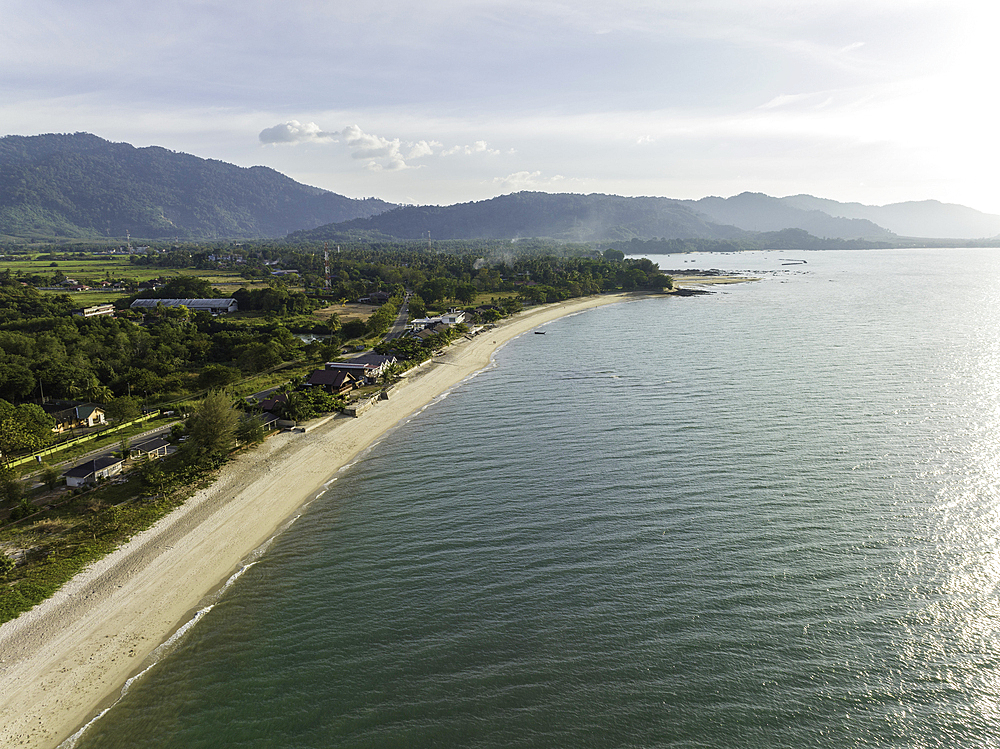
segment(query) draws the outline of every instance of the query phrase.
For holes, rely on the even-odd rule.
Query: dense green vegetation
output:
[[[29,502],[24,488],[10,477],[9,468],[0,478],[0,485],[8,496],[13,492],[19,494],[19,503],[11,514],[11,521],[1,532],[5,548],[20,550],[19,558],[0,553],[0,596],[0,622],[14,617],[48,597],[60,586],[89,563],[106,555],[137,532],[145,529],[210,480],[213,470],[226,460],[236,442],[239,417],[229,398],[219,393],[211,393],[201,402],[189,419],[189,439],[180,451],[161,461],[144,460],[130,472],[124,482],[99,483],[98,487],[85,492],[75,490],[51,508],[42,509]]]
[[[451,245],[451,252],[437,252],[420,245],[352,245],[330,254],[330,287],[324,288],[324,258],[316,246],[258,244],[221,249],[192,247],[112,259],[119,307],[116,317],[73,316],[77,297],[38,290],[59,280],[64,259],[47,261],[49,254],[29,265],[22,255],[0,267],[0,399],[13,403],[58,399],[94,401],[112,406],[132,397],[148,407],[194,398],[208,389],[223,387],[290,362],[301,363],[338,355],[341,345],[355,339],[372,343],[384,335],[395,318],[406,288],[414,292],[411,312],[418,316],[458,305],[473,310],[475,300],[515,298],[517,304],[543,303],[620,289],[661,289],[671,284],[651,260],[624,260],[619,252],[573,247],[574,256],[541,255],[541,245],[530,245],[526,255],[499,254],[496,244]],[[230,295],[238,301],[240,313],[216,317],[182,307],[158,307],[140,312],[127,309],[132,298],[199,298]],[[385,292],[390,300],[366,320],[341,322],[336,314],[314,315],[314,310],[375,293]],[[125,269],[140,269],[150,278],[168,269],[176,273],[156,288],[139,289],[140,276],[122,280]],[[237,267],[245,285],[221,291],[212,282],[219,274],[232,272]],[[88,256],[97,279],[104,257]],[[277,267],[297,269],[299,275],[273,276]],[[487,318],[499,311],[486,309],[479,313]],[[317,339],[307,343],[298,336],[306,334]]]
[[[343,345],[376,344],[394,322],[406,288],[412,290],[410,316],[423,316],[455,306],[467,308],[479,322],[489,322],[526,304],[552,302],[605,291],[666,288],[671,282],[649,259],[625,260],[620,251],[572,247],[573,256],[542,255],[540,244],[528,245],[526,255],[501,254],[493,243],[452,244],[448,253],[397,244],[352,245],[330,254],[330,288],[324,288],[323,256],[315,246],[259,244],[226,248],[181,248],[108,260],[116,272],[104,274],[116,283],[118,312],[115,316],[85,317],[74,315],[76,296],[37,289],[58,282],[63,263],[80,269],[89,261],[96,277],[105,258],[78,253],[48,254],[32,260],[24,254],[0,265],[0,399],[14,405],[61,399],[101,403],[113,421],[127,421],[142,407],[162,407],[199,398],[208,390],[235,386],[249,378],[292,364],[300,367],[339,356]],[[182,307],[157,307],[140,312],[127,309],[132,298],[195,298],[228,295],[237,299],[241,312],[217,317]],[[383,291],[389,300],[366,318],[341,321],[330,306]],[[176,273],[156,288],[139,289],[140,276],[122,280],[125,270],[141,269],[151,276],[167,268]],[[0,449],[9,457],[36,447],[27,435],[0,434]],[[211,281],[237,266],[246,278],[239,289],[220,291]],[[297,268],[299,275],[274,277],[273,268]]]

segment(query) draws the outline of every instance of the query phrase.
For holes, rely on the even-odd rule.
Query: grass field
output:
[[[51,260],[49,255],[36,255],[34,259],[0,260],[0,271],[9,270],[14,274],[35,275],[51,275],[59,272],[86,285],[92,285],[110,277],[117,280],[130,279],[141,282],[154,278],[196,277],[206,279],[223,294],[230,294],[242,287],[250,289],[266,286],[266,280],[246,280],[236,271],[163,268],[131,264],[126,255],[73,257],[66,260]],[[94,288],[88,291],[72,292],[55,291],[46,293],[69,293],[78,300],[80,308],[114,301],[128,294]]]
[[[141,281],[159,277],[167,278],[184,276],[205,278],[214,284],[250,284],[236,271],[214,270],[208,272],[190,268],[182,269],[135,265],[128,261],[128,257],[123,255],[107,256],[85,256],[68,259],[52,260],[46,254],[30,259],[0,259],[0,271],[9,270],[13,273],[48,275],[61,272],[66,276],[84,283],[88,280],[99,280],[109,277]]]
[[[359,320],[366,321],[378,307],[374,305],[355,303],[345,303],[332,305],[328,307],[316,310],[312,314],[317,317],[325,319],[329,318],[333,314],[337,314],[342,324],[352,320]]]
[[[74,274],[104,276],[107,272],[122,277],[135,277],[134,272],[155,274],[156,269],[134,266],[128,262],[127,256],[87,256],[65,260],[52,260],[43,254],[32,259],[0,260],[0,269],[9,269],[15,273],[20,271],[26,274],[49,274],[59,271],[70,277]]]
[[[492,292],[479,292],[477,293],[471,306],[478,306],[490,304],[492,299],[499,300],[507,298],[518,297],[518,292],[514,291],[505,292],[499,291],[494,291]]]

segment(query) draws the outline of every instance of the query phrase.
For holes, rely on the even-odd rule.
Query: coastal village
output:
[[[313,370],[300,385],[299,390],[319,390],[344,400],[340,413],[356,418],[381,400],[387,400],[392,392],[399,361],[394,354],[381,354],[370,351],[350,358],[326,362],[323,367]],[[62,475],[67,488],[76,489],[98,484],[121,475],[128,467],[144,460],[156,460],[176,451],[177,446],[165,428],[158,433],[133,441],[126,449],[99,455],[68,468]],[[244,418],[256,420],[265,431],[285,428],[304,433],[305,429],[296,419],[286,418],[291,391],[274,390],[247,397],[244,402],[250,408]],[[491,326],[476,325],[469,327],[465,324],[470,315],[464,311],[453,308],[442,314],[409,320],[400,337],[424,342],[435,336],[450,335],[459,325],[458,334],[470,338]],[[53,431],[57,434],[94,431],[108,425],[105,411],[96,403],[56,403],[43,407],[54,421]],[[236,299],[167,299],[137,299],[131,304],[131,309],[180,308],[202,310],[218,315],[238,311]],[[105,305],[106,309],[86,309],[79,311],[84,317],[112,314],[113,305]],[[358,301],[362,303],[384,303],[387,299],[368,298]],[[480,308],[479,313],[498,308]]]
[[[297,393],[321,392],[335,399],[333,413],[356,418],[382,400],[388,399],[405,371],[402,361],[393,353],[379,353],[370,350],[360,354],[346,348],[341,356],[311,371],[294,387],[272,388],[243,398],[243,419],[256,422],[264,434],[282,429],[303,433],[307,428],[291,407]],[[161,419],[167,419],[166,425],[154,427],[122,442],[113,449],[89,455],[82,461],[64,467],[60,477],[64,491],[80,491],[119,479],[131,468],[164,458],[180,450],[186,440],[181,413],[166,409],[158,409],[140,416],[134,423],[148,422],[150,426]],[[436,354],[442,354],[441,347],[461,337],[469,340],[494,324],[469,324],[470,320],[485,317],[496,319],[501,313],[501,307],[488,305],[467,311],[453,307],[437,315],[407,319],[406,294],[393,330],[386,337],[384,342],[434,344]],[[115,431],[101,403],[55,400],[41,405],[52,422],[54,435],[86,441],[87,437]],[[236,298],[167,298],[136,298],[128,308],[141,313],[153,313],[171,309],[207,313],[213,316],[233,314],[240,309]],[[114,317],[116,310],[113,304],[102,304],[75,310],[73,315],[86,318]],[[391,299],[386,292],[375,292],[357,300],[357,304],[377,309]],[[41,512],[58,500],[58,489],[34,503]],[[20,463],[42,462],[44,454],[21,458]],[[24,517],[31,520],[33,511]]]

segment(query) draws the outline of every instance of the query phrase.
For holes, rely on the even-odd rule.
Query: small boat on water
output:
[[[533,332],[538,335],[543,335],[547,332],[545,331],[541,331],[537,330]]]

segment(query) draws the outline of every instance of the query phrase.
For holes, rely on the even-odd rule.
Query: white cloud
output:
[[[261,143],[274,145],[281,144],[295,144],[305,142],[330,141],[335,139],[336,133],[323,132],[314,122],[303,124],[295,120],[291,120],[262,130],[258,137]]]
[[[434,148],[439,148],[443,145],[436,141],[430,141],[422,140],[411,145],[410,150],[407,155],[406,159],[415,159],[420,157],[434,155]]]
[[[414,167],[407,162],[434,154],[434,148],[440,148],[441,144],[435,141],[422,140],[415,142],[404,142],[397,138],[390,139],[363,131],[356,124],[345,128],[340,134],[352,150],[352,158],[361,160],[368,159],[367,168],[373,171],[395,171]],[[404,146],[407,150],[403,153]]]
[[[556,175],[550,178],[543,177],[541,171],[530,171],[525,170],[510,174],[505,177],[493,178],[492,183],[499,186],[503,190],[517,191],[526,190],[535,190],[555,186],[566,179],[561,175]]]
[[[391,158],[398,155],[401,144],[399,138],[390,140],[378,135],[363,132],[357,125],[352,125],[345,128],[341,133],[347,143],[353,150],[352,157],[356,159],[377,158]]]
[[[457,145],[443,151],[441,155],[446,156],[454,155],[458,154],[463,155],[471,155],[479,153],[485,153],[489,155],[499,155],[500,151],[496,149],[490,148],[485,140],[479,140],[474,142],[472,146],[466,145]]]
[[[366,169],[373,171],[395,171],[422,166],[412,164],[414,160],[443,155],[484,153],[497,156],[501,151],[490,148],[485,140],[476,141],[470,146],[456,146],[446,149],[442,143],[433,139],[424,139],[413,141],[404,140],[398,137],[390,138],[363,130],[357,125],[351,125],[336,133],[323,133],[315,124],[304,126],[293,121],[262,131],[260,141],[268,143],[288,143],[322,139],[346,142],[353,160],[367,160]]]

